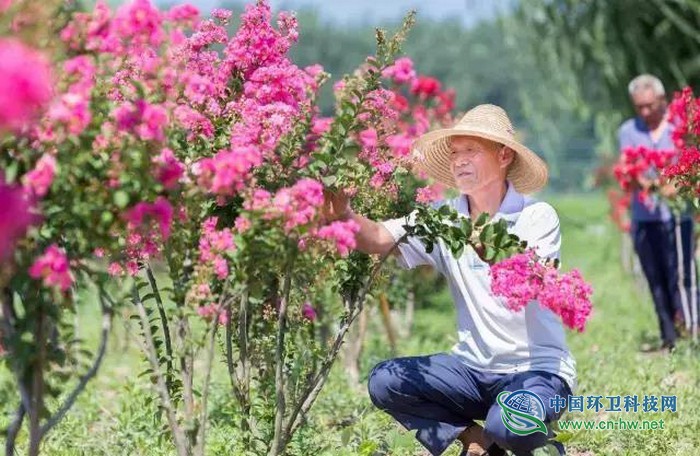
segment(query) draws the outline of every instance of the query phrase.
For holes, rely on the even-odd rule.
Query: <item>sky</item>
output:
[[[367,24],[378,25],[391,21],[398,21],[411,9],[416,9],[418,13],[418,20],[426,17],[438,20],[448,18],[452,19],[457,18],[466,26],[470,26],[482,20],[492,18],[517,0],[270,0],[273,9],[297,10],[303,8],[308,8],[316,11],[322,20],[343,25]],[[220,0],[188,0],[205,12],[220,4]],[[169,0],[168,3],[179,3],[178,0]],[[245,1],[238,0],[239,4]]]

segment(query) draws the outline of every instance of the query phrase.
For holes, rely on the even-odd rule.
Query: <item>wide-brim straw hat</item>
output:
[[[449,140],[450,136],[470,136],[489,140],[506,146],[515,151],[514,160],[509,166],[507,173],[507,178],[519,193],[528,194],[535,193],[546,185],[548,177],[548,169],[546,164],[538,155],[515,139],[514,129],[508,116],[502,108],[489,104],[483,104],[475,107],[467,112],[452,128],[440,129],[429,132],[418,138],[412,145],[413,154],[419,169],[423,169],[430,177],[452,188],[457,188],[450,166],[452,149]]]

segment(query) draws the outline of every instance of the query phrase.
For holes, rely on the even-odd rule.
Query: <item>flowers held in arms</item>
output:
[[[561,273],[558,269],[558,260],[540,259],[532,248],[526,251],[515,255],[495,264],[491,268],[492,281],[491,286],[494,294],[505,299],[506,306],[513,311],[520,311],[533,301],[537,301],[539,305],[550,310],[560,317],[565,325],[582,333],[591,314],[592,306],[591,301],[592,287],[583,278],[579,271],[575,269],[567,273]]]
[[[614,176],[623,191],[630,192],[638,188],[640,189],[638,195],[639,201],[648,206],[653,205],[652,194],[660,189],[666,182],[663,173],[667,166],[671,165],[676,152],[672,150],[655,150],[642,146],[637,147],[627,147],[622,150],[620,158],[613,169]]]

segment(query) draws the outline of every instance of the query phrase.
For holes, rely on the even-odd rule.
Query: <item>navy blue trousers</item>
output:
[[[533,371],[510,374],[485,373],[469,368],[453,354],[439,353],[434,355],[398,358],[383,361],[372,369],[368,383],[369,394],[374,404],[391,415],[408,430],[416,430],[416,438],[433,455],[441,455],[458,436],[476,420],[485,420],[484,429],[487,444],[495,444],[502,449],[510,450],[518,456],[529,456],[534,449],[544,446],[552,435],[551,428],[549,436],[539,432],[524,436],[516,435],[506,428],[501,417],[501,409],[495,399],[501,391],[530,390],[541,398],[545,405],[546,417],[545,424],[558,419],[564,410],[557,413],[549,405],[549,399],[557,395],[566,398],[571,393],[567,384],[557,375],[545,372]]]
[[[631,231],[635,250],[638,256],[651,292],[658,321],[662,340],[665,345],[674,346],[677,336],[673,320],[683,321],[681,290],[678,285],[678,257],[676,248],[675,227],[675,220],[664,222],[634,222]],[[684,270],[683,284],[689,307],[691,303],[691,285],[690,262],[694,251],[693,232],[693,222],[689,220],[681,221],[681,240],[684,262],[683,266]]]

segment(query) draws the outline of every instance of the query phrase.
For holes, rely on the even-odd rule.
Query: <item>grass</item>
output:
[[[658,454],[684,456],[697,454],[700,442],[700,396],[696,392],[700,386],[700,346],[693,349],[688,341],[682,341],[673,355],[651,356],[641,354],[638,349],[641,342],[657,334],[656,319],[647,290],[622,269],[620,258],[620,235],[607,220],[607,205],[602,195],[556,197],[550,200],[560,214],[563,237],[563,268],[579,268],[594,287],[595,310],[586,332],[582,334],[569,333],[568,342],[576,358],[579,377],[579,395],[677,395],[678,412],[625,414],[614,415],[589,411],[565,415],[562,419],[664,419],[664,431],[580,431],[566,444],[570,455],[635,455]],[[51,455],[168,455],[173,453],[145,380],[136,376],[145,367],[138,351],[130,339],[136,335],[127,332],[117,320],[118,330],[113,338],[103,369],[63,422],[54,430],[44,446],[44,453]],[[341,366],[336,366],[329,382],[312,413],[313,426],[305,428],[294,440],[293,449],[296,454],[351,455],[414,455],[421,451],[412,435],[402,429],[387,415],[374,409],[363,387],[350,388]],[[454,313],[449,292],[445,289],[426,303],[419,303],[412,338],[400,340],[399,355],[424,354],[447,350],[456,340]],[[226,423],[233,419],[220,404],[226,403],[224,375],[215,375],[213,406],[214,425],[209,433],[210,454],[231,454],[228,449],[236,437]],[[363,382],[374,363],[391,356],[377,318],[373,318],[362,360]],[[7,372],[0,370],[0,427],[8,423],[14,403]],[[98,322],[94,306],[82,306],[79,318]],[[97,330],[96,323],[85,336],[92,340]],[[453,445],[447,454],[458,455],[458,445]]]

